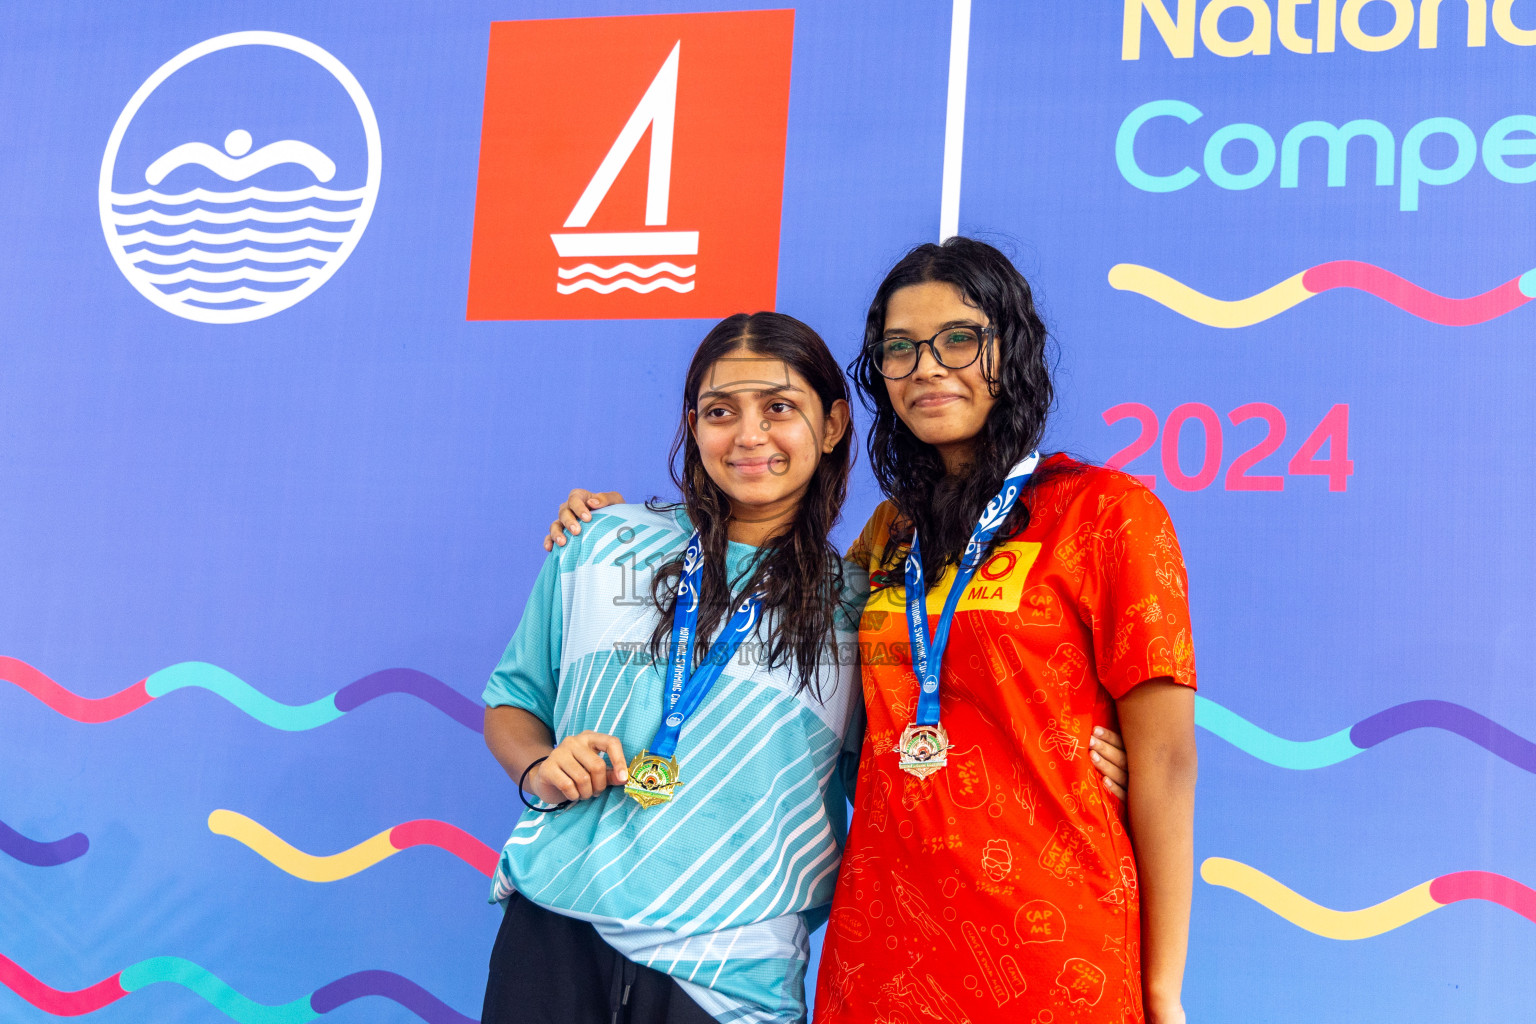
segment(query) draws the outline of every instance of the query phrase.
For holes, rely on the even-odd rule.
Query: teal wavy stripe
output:
[[[1275,766],[1296,770],[1316,769],[1337,764],[1362,752],[1351,740],[1349,727],[1319,739],[1304,741],[1289,740],[1270,733],[1209,699],[1196,695],[1196,724],[1250,755]]]
[[[286,731],[303,731],[326,724],[340,717],[343,713],[335,706],[334,693],[304,705],[286,705],[262,693],[243,680],[218,666],[202,662],[183,662],[155,672],[146,679],[145,688],[150,697],[157,698],[180,688],[201,688],[212,692],[263,724]]]
[[[206,969],[190,961],[176,957],[157,957],[137,963],[124,969],[119,978],[122,988],[130,993],[153,983],[168,982],[180,985],[190,990],[239,1024],[304,1024],[321,1016],[312,1008],[311,997],[307,995],[286,1004],[271,1006],[256,1003],[233,989]]]

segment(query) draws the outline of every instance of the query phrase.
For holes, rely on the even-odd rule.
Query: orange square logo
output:
[[[794,11],[773,10],[550,20],[493,23],[491,30],[467,312],[470,320],[708,318],[772,308],[775,304]]]

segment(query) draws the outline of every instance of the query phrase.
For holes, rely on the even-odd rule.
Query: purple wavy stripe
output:
[[[44,867],[58,866],[83,856],[89,848],[89,839],[82,833],[76,833],[52,842],[42,842],[25,837],[0,820],[0,852],[29,865]]]
[[[316,990],[311,997],[311,1006],[318,1014],[325,1014],[348,1002],[369,996],[381,996],[396,1002],[430,1024],[479,1024],[478,1020],[459,1013],[413,982],[393,972],[377,970],[368,970],[347,975]]]
[[[1364,750],[1405,732],[1422,728],[1437,728],[1458,734],[1521,769],[1536,774],[1536,744],[1478,713],[1454,703],[1435,700],[1423,700],[1405,703],[1382,711],[1356,724],[1350,731],[1351,742]]]
[[[413,669],[396,668],[375,672],[343,687],[335,694],[334,702],[339,711],[348,712],[375,698],[392,693],[405,693],[423,700],[477,733],[483,730],[484,707],[434,677]]]

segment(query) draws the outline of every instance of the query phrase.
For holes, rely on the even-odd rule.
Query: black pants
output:
[[[516,893],[509,902],[492,953],[481,1024],[716,1024],[715,1019],[695,1003],[670,976],[630,961],[607,944],[591,924],[549,911]]]

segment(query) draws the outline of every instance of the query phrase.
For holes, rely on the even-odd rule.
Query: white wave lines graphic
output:
[[[267,291],[260,291],[246,287],[242,287],[231,290],[211,292],[190,288],[175,293],[173,297],[178,300],[207,308],[228,308],[232,302],[240,301],[260,304],[273,300],[275,292]]]
[[[557,268],[558,276],[563,279],[575,278],[585,274],[591,274],[606,279],[621,273],[629,273],[641,278],[646,278],[661,272],[666,272],[679,277],[692,277],[695,271],[696,266],[679,267],[669,262],[663,262],[647,268],[641,268],[634,264],[626,262],[612,267],[600,267],[591,263],[584,263],[574,268]]]
[[[680,283],[670,279],[662,278],[642,283],[625,277],[608,283],[602,283],[588,279],[580,280],[569,285],[563,284],[556,284],[557,291],[562,294],[572,294],[583,289],[587,289],[604,294],[610,294],[620,289],[627,289],[642,293],[648,293],[663,288],[679,293],[685,293],[694,290],[695,282]]]
[[[160,254],[147,251],[137,251],[130,254],[135,266],[150,273],[159,271],[148,271],[146,265],[177,266],[192,262],[210,264],[228,264],[245,262],[286,264],[306,260],[315,260],[323,263],[336,255],[335,251],[306,247],[277,252],[246,247],[228,252],[212,252],[196,248],[173,254]]]
[[[267,231],[256,228],[243,228],[226,232],[211,232],[193,229],[170,235],[147,231],[139,231],[119,234],[118,242],[126,247],[143,243],[167,246],[173,246],[191,242],[218,244],[248,241],[277,244],[302,241],[340,242],[346,238],[348,232],[305,227],[291,231]]]
[[[587,289],[600,294],[609,294],[622,289],[644,294],[666,289],[676,293],[686,293],[694,290],[696,265],[683,267],[669,262],[663,262],[643,268],[633,263],[624,262],[611,266],[602,266],[592,263],[583,263],[573,268],[559,267],[556,272],[562,281],[556,284],[557,293],[568,295]]]
[[[227,271],[205,271],[188,267],[169,273],[161,273],[146,271],[147,275],[158,284],[169,284],[187,281],[203,283],[229,283],[237,281],[252,281],[264,283],[276,283],[308,280],[318,268],[304,267],[286,270],[263,270],[251,267]]]
[[[168,214],[154,209],[130,214],[113,213],[113,224],[120,226],[135,226],[149,223],[169,226],[182,225],[200,221],[211,224],[226,224],[248,220],[269,223],[289,223],[306,220],[350,223],[357,217],[354,210],[330,210],[307,206],[292,210],[277,211],[254,208],[224,212],[209,210],[199,206],[183,214]]]
[[[109,217],[115,232],[113,240],[131,260],[132,272],[169,301],[199,309],[249,309],[283,299],[327,269],[353,231],[363,199],[359,190],[336,190],[315,187],[289,191],[248,188],[222,193],[199,189],[173,196],[152,191],[113,195]],[[273,210],[257,204],[287,204],[293,208]],[[183,229],[165,233],[151,228]]]
[[[256,200],[278,203],[318,199],[361,202],[366,197],[367,189],[335,190],[318,185],[296,190],[270,190],[254,186],[230,192],[217,192],[199,188],[175,195],[165,195],[152,189],[126,194],[112,193],[113,206],[141,205],[150,202],[165,205],[186,205],[194,202],[207,201],[218,203],[232,203]]]

